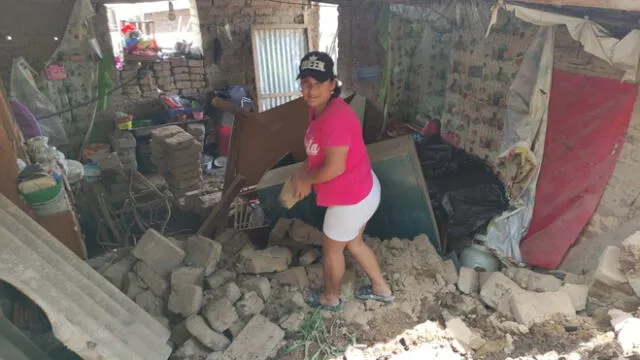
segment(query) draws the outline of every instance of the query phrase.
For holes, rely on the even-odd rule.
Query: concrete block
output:
[[[194,338],[191,338],[185,342],[173,353],[172,358],[177,359],[185,360],[190,359],[200,359],[205,358],[209,353],[211,351],[204,346],[199,341]]]
[[[629,284],[633,290],[636,295],[636,296],[640,298],[640,274],[635,273],[634,275],[628,275],[627,278]]]
[[[449,259],[443,262],[443,271],[444,269],[443,277],[445,281],[449,284],[457,284],[458,282],[458,273],[456,267],[454,263],[451,259]]]
[[[194,89],[202,89],[206,88],[206,83],[203,81],[191,81],[191,84]]]
[[[294,267],[278,273],[273,276],[273,280],[275,280],[278,284],[288,286],[296,287],[301,289],[305,289],[309,286],[309,282],[305,268],[301,267]]]
[[[248,322],[241,319],[240,319],[237,321],[228,329],[231,334],[233,339],[237,338],[240,333],[244,328]]]
[[[288,333],[295,333],[300,327],[302,323],[305,318],[305,313],[301,311],[297,311],[282,318],[279,323],[280,327]]]
[[[491,276],[494,273],[492,272],[480,272],[478,273],[479,281],[479,286],[482,288],[487,281]]]
[[[204,268],[198,267],[185,267],[173,270],[171,277],[171,285],[186,284],[194,285],[202,287],[204,286]]]
[[[148,358],[167,359],[172,349],[165,344],[169,333],[164,327],[79,257],[4,196],[0,194],[0,279],[19,288],[24,295],[34,300],[44,311],[52,326],[57,339],[81,358],[110,360],[123,359],[144,359]]]
[[[232,302],[225,298],[226,299],[221,299],[209,301],[203,308],[202,313],[212,328],[216,331],[220,333],[228,329],[240,319]]]
[[[205,73],[205,69],[203,68],[191,68],[190,70],[190,74],[200,74],[204,75]]]
[[[270,240],[275,239],[281,239],[287,237],[293,220],[285,218],[280,218],[276,223],[270,233],[269,238]]]
[[[512,295],[522,293],[528,293],[519,287],[516,283],[500,272],[493,272],[489,278],[481,289],[480,294],[481,299],[488,305],[493,308],[496,309],[501,302],[504,304],[506,300],[507,305],[508,304]]]
[[[324,286],[324,269],[322,264],[316,264],[306,267],[308,279],[309,279],[309,283],[312,288],[318,288]]]
[[[133,272],[129,272],[126,277],[124,286],[123,290],[128,297],[133,299],[139,294],[143,292],[148,289],[147,285],[139,278],[137,274]]]
[[[181,264],[185,257],[184,251],[153,229],[149,229],[138,242],[132,253],[136,257],[144,262],[161,275],[167,275],[175,268]]]
[[[323,240],[323,234],[317,229],[312,226],[306,224],[300,220],[294,219],[291,223],[289,232],[289,236],[295,241],[305,244],[322,246]]]
[[[204,67],[204,62],[201,60],[188,60],[188,66],[191,68]]]
[[[532,273],[528,280],[526,288],[528,290],[538,292],[550,292],[559,290],[561,287],[563,282],[559,279],[554,276],[546,274],[541,274],[533,272]]]
[[[523,292],[512,293],[511,300],[511,308],[514,316],[518,322],[527,326],[549,320],[557,315],[563,315],[569,318],[573,318],[576,316],[571,297],[565,292],[547,292],[543,293]]]
[[[264,317],[260,315],[255,315],[248,323],[229,347],[224,353],[224,358],[238,360],[266,360],[279,346],[284,337],[284,331]]]
[[[189,78],[190,81],[195,82],[205,82],[205,78],[204,74],[191,74]]]
[[[193,285],[178,285],[171,287],[171,291],[168,302],[168,308],[172,313],[179,314],[186,317],[198,313],[202,306],[203,300],[203,291],[201,287]]]
[[[190,89],[191,87],[192,86],[190,81],[176,81],[176,83],[175,84],[178,89]]]
[[[176,75],[183,74],[187,73],[188,74],[189,72],[189,68],[185,67],[178,67],[174,66],[173,68],[172,66],[172,74],[173,72],[174,76]]]
[[[303,252],[298,261],[299,265],[303,267],[305,267],[311,265],[316,262],[319,257],[320,257],[320,253],[318,250],[314,249],[310,249]]]
[[[182,74],[178,74],[174,75],[174,79],[176,82],[185,81],[190,81],[190,76],[188,73],[184,73]]]
[[[196,267],[200,267],[204,268],[205,276],[209,276],[215,271],[222,252],[222,245],[218,242],[202,236],[192,236],[187,241],[187,254],[186,256],[187,262]]]
[[[225,269],[221,269],[216,271],[211,275],[206,278],[206,283],[210,289],[216,289],[220,287],[227,282],[236,278],[236,273]]]
[[[250,291],[256,292],[261,299],[266,302],[269,298],[271,294],[271,286],[270,282],[267,278],[263,277],[251,277],[243,280],[241,286],[245,293]]]
[[[124,291],[124,283],[126,279],[128,273],[130,272],[137,260],[134,256],[130,255],[126,255],[121,259],[107,268],[102,274],[102,275],[114,285],[120,289]]]
[[[135,270],[137,274],[148,287],[151,292],[155,295],[161,298],[165,298],[167,295],[169,287],[169,284],[167,280],[156,272],[149,266],[145,262],[139,261],[135,266]]]
[[[446,322],[446,328],[453,336],[464,348],[468,350],[473,349],[478,349],[487,342],[481,338],[481,336],[474,332],[459,318],[452,318]]]
[[[221,351],[226,349],[230,344],[230,340],[225,337],[225,336],[214,331],[206,324],[203,316],[193,315],[186,319],[186,329],[202,344],[208,348],[215,351]]]
[[[477,292],[479,288],[479,279],[478,274],[475,270],[470,268],[462,267],[459,274],[458,281],[458,289],[462,292],[466,294],[473,294]]]
[[[152,293],[152,292],[147,290],[135,296],[136,305],[137,304],[151,315],[156,316],[163,315],[163,301]]]
[[[155,63],[153,66],[153,70],[156,71],[170,71],[171,67],[170,63],[166,62],[158,62],[160,63]]]
[[[241,298],[243,293],[242,291],[235,282],[231,281],[220,287],[216,292],[218,298],[223,298],[229,301],[234,304]]]
[[[585,285],[579,285],[571,284],[567,283],[562,286],[559,291],[567,293],[571,299],[574,307],[575,311],[581,311],[586,309],[589,287]]]
[[[620,269],[619,262],[620,252],[620,248],[613,246],[608,246],[604,251],[599,259],[599,263],[594,276],[596,280],[610,286],[615,286],[623,284],[627,282],[626,276]]]
[[[286,270],[292,262],[292,254],[289,249],[281,247],[272,247],[262,250],[248,248],[241,251],[238,267],[240,273],[258,274],[265,273],[280,272]]]
[[[236,310],[239,316],[244,319],[248,318],[254,315],[259,314],[264,310],[265,306],[263,300],[258,296],[256,292],[251,291],[244,294],[242,298],[236,305]]]

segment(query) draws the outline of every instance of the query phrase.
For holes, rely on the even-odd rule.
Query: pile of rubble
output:
[[[193,136],[177,126],[169,126],[152,130],[151,135],[152,163],[157,167],[159,173],[164,176],[170,190],[176,197],[183,197],[187,192],[197,190],[201,187],[203,180],[201,164],[202,143],[197,141]]]
[[[628,266],[638,264],[638,241],[627,240],[623,250],[607,249],[594,276],[577,276],[570,274],[542,274],[524,269],[512,268],[493,273],[480,273],[464,267],[458,272],[452,260],[442,260],[425,235],[410,240],[364,238],[379,260],[397,300],[390,304],[353,300],[354,289],[366,282],[366,277],[355,261],[347,254],[347,270],[340,288],[346,306],[343,312],[321,312],[331,326],[332,340],[348,350],[340,359],[354,360],[387,358],[398,359],[426,358],[475,359],[534,358],[529,354],[544,355],[544,359],[558,359],[570,352],[570,359],[640,354],[638,331],[640,299],[633,292],[627,278],[633,279],[636,273]],[[283,354],[287,341],[296,337],[299,327],[312,310],[304,302],[302,293],[305,288],[322,286],[323,274],[320,249],[322,233],[302,222],[281,219],[274,227],[266,249],[257,249],[251,245],[246,234],[228,231],[214,240],[195,235],[182,240],[165,237],[152,230],[148,231],[133,250],[110,255],[94,267],[172,331],[173,359],[244,360],[264,360],[271,357],[294,360],[303,358],[300,353]],[[365,346],[349,346],[349,339],[355,339]]]

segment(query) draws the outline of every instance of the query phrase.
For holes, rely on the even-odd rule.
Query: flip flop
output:
[[[305,299],[306,303],[310,306],[317,309],[332,311],[340,311],[344,309],[344,303],[342,299],[338,299],[340,300],[339,304],[335,305],[328,305],[321,303],[321,300],[320,300],[322,292],[317,289],[311,289],[307,295]]]
[[[359,288],[356,292],[355,297],[360,300],[373,300],[386,303],[390,303],[395,300],[395,296],[391,295],[387,296],[380,295],[375,293],[371,285],[366,285]]]

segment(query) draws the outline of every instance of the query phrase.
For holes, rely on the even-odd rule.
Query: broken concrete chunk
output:
[[[609,286],[615,286],[623,284],[627,282],[626,276],[620,269],[619,259],[620,257],[620,248],[613,246],[608,246],[601,255],[598,266],[595,273],[595,279]]]
[[[218,242],[202,236],[195,236],[189,238],[187,241],[187,260],[192,266],[204,268],[205,274],[207,276],[211,275],[216,269],[217,264],[220,259],[222,252],[222,245]]]
[[[155,295],[161,298],[165,298],[168,292],[169,286],[168,282],[164,278],[145,263],[140,261],[135,264],[135,270],[138,275],[142,280],[148,287],[151,292]]]
[[[245,292],[249,292],[253,291],[257,293],[263,301],[267,302],[271,294],[271,285],[268,279],[264,277],[251,277],[245,279],[242,283],[242,288]]]
[[[549,320],[557,315],[563,315],[569,318],[573,318],[577,315],[571,299],[567,293],[558,291],[554,292],[536,293],[532,292],[519,292],[512,294],[511,301],[511,308],[514,316],[519,323],[526,325],[531,325]]]
[[[177,285],[171,287],[171,291],[168,302],[168,308],[172,313],[179,314],[186,317],[197,313],[202,306],[203,298],[203,291],[201,287],[193,285]]]
[[[227,282],[236,278],[236,273],[225,269],[220,269],[215,272],[211,275],[206,278],[207,285],[211,289],[217,289],[223,285]]]
[[[184,251],[178,247],[176,245],[153,229],[149,229],[142,237],[132,252],[134,256],[141,260],[162,276],[167,275],[175,268],[181,264],[184,259],[185,255]]]
[[[230,345],[230,340],[223,335],[215,332],[206,324],[204,318],[195,314],[187,318],[186,323],[187,330],[206,347],[214,351],[221,351],[226,349]]]
[[[305,289],[309,286],[309,282],[306,271],[303,267],[294,267],[274,275],[273,278],[278,284],[288,286],[296,287],[301,289]]]
[[[291,239],[297,242],[304,244],[322,246],[324,236],[322,232],[312,226],[306,224],[300,220],[294,219],[291,223],[289,231],[289,235]]]
[[[252,316],[258,314],[264,310],[265,306],[263,301],[256,292],[252,291],[244,294],[243,298],[237,303],[236,307],[238,314],[241,318],[247,318]]]
[[[473,294],[477,292],[479,288],[479,281],[478,274],[475,270],[470,268],[462,267],[458,278],[458,289],[462,292],[466,294]]]
[[[292,221],[291,219],[284,218],[280,218],[276,223],[270,233],[269,238],[271,240],[276,239],[280,239],[284,238],[288,235],[290,227],[291,227]]]
[[[316,249],[309,249],[305,251],[304,251],[302,255],[300,257],[298,261],[298,262],[300,266],[305,267],[311,265],[317,261],[317,260],[320,256],[320,252]]]
[[[562,280],[559,279],[551,275],[543,274],[532,272],[528,280],[526,288],[528,290],[538,292],[546,292],[555,291],[559,290],[562,285]]]
[[[584,285],[579,285],[571,284],[567,283],[562,286],[559,291],[567,293],[571,299],[575,310],[577,311],[581,311],[586,309],[588,294],[589,290],[588,286]]]
[[[230,328],[233,324],[239,320],[238,315],[232,303],[227,299],[220,299],[216,300],[213,300],[207,303],[204,307],[202,313],[206,318],[213,329],[220,333]]]
[[[124,285],[124,289],[123,289],[125,293],[129,298],[133,299],[139,294],[143,292],[148,288],[146,284],[139,278],[137,274],[133,272],[129,272],[126,277]]]
[[[456,267],[454,263],[451,259],[449,259],[443,262],[443,269],[444,271],[443,276],[445,281],[449,284],[457,284],[458,282],[458,273]]]
[[[611,324],[617,335],[618,342],[624,353],[623,355],[628,357],[634,355],[640,355],[640,336],[637,335],[640,333],[640,319],[632,316],[632,315],[616,309],[609,310],[609,315],[611,318]]]
[[[235,282],[231,281],[220,287],[218,291],[216,292],[217,298],[225,299],[234,304],[242,297],[242,291]]]
[[[139,294],[135,297],[135,302],[152,316],[161,315],[163,314],[163,304],[162,300],[155,296],[152,292],[147,290]]]
[[[300,327],[305,317],[305,313],[301,311],[292,313],[286,316],[281,320],[279,324],[282,329],[289,333],[293,333],[297,331]]]
[[[284,337],[284,331],[264,317],[260,315],[255,315],[249,322],[234,341],[224,353],[225,358],[237,360],[266,360],[279,346]]]
[[[186,284],[194,285],[198,286],[203,287],[204,283],[204,268],[195,268],[185,267],[174,270],[171,275],[171,285]]]
[[[499,304],[506,301],[507,305],[511,295],[524,292],[526,290],[521,289],[517,284],[500,272],[493,272],[489,278],[481,289],[480,296],[483,301],[492,308],[497,309]]]
[[[287,270],[292,260],[292,254],[289,249],[281,247],[269,247],[269,248],[262,250],[247,248],[241,251],[239,262],[239,272],[253,274],[257,274],[279,272]]]
[[[355,269],[347,269],[344,274],[340,286],[340,292],[341,296],[345,301],[353,299],[355,296],[357,276]],[[299,289],[303,290],[308,286],[308,281],[306,287],[302,287]]]
[[[322,264],[314,264],[306,268],[307,272],[307,276],[309,281],[310,287],[314,288],[318,288],[324,286],[324,269]]]
[[[128,273],[130,272],[137,260],[133,255],[127,255],[122,258],[107,268],[102,274],[106,279],[120,289],[124,291],[124,283]]]
[[[462,346],[468,350],[471,349],[478,349],[486,343],[486,341],[482,339],[482,337],[474,332],[459,318],[452,318],[446,322],[446,328]]]
[[[192,338],[183,343],[172,355],[172,359],[178,359],[182,360],[193,359],[198,359],[203,358],[208,355],[210,351],[205,347],[198,341],[196,339]]]
[[[478,274],[479,280],[479,285],[481,289],[487,281],[491,276],[494,273],[492,272],[479,272]]]

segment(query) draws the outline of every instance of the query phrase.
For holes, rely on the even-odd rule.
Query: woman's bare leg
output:
[[[364,226],[360,231],[359,235],[353,240],[347,243],[347,249],[361,266],[369,278],[374,292],[379,295],[388,296],[392,295],[392,292],[389,286],[384,279],[379,265],[373,251],[363,240],[363,236]]]
[[[325,305],[338,305],[340,302],[340,286],[345,270],[344,250],[349,242],[342,242],[333,240],[325,236],[323,243],[323,257],[324,279],[324,290],[322,295],[320,298],[321,303]]]

